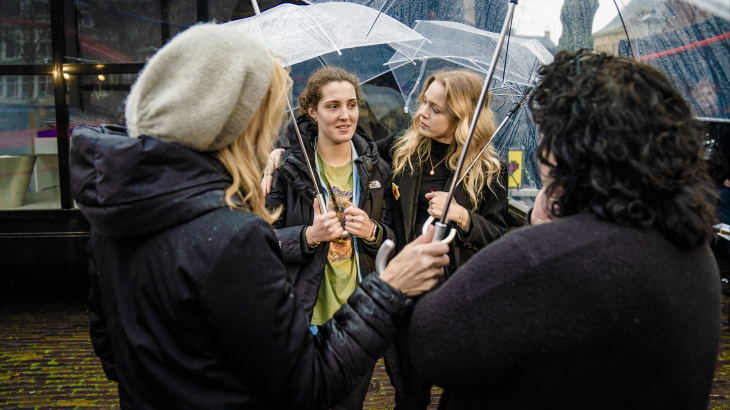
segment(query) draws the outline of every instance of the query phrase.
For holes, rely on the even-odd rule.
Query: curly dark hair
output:
[[[541,79],[530,101],[530,108],[543,136],[537,148],[538,160],[549,168],[553,181],[545,190],[552,203],[550,211],[553,216],[568,216],[587,210],[604,219],[622,225],[640,228],[655,227],[670,241],[686,248],[695,248],[707,242],[712,236],[712,225],[716,219],[714,205],[717,199],[701,157],[702,149],[701,124],[692,118],[690,106],[667,77],[655,68],[626,58],[581,50],[575,53],[562,51],[557,54],[553,63],[540,69]]]

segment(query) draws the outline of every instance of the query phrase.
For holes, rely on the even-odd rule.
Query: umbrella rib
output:
[[[631,50],[632,58],[636,60],[636,55],[635,55],[627,29],[620,10],[616,2],[616,0],[613,0],[614,4],[615,5],[625,33],[629,47],[630,52]]]
[[[386,6],[389,0],[385,0],[385,1],[381,7],[378,12],[378,14],[374,20],[373,23],[367,33],[365,37],[366,40],[367,38],[374,27],[379,17],[382,13],[383,8]]]
[[[333,40],[329,37],[325,31],[317,21],[302,7],[299,9],[310,18],[321,31],[322,33],[330,43],[335,49],[338,54],[338,55],[342,55],[342,53]]]
[[[424,74],[426,65],[428,60],[424,58],[422,64],[419,75],[415,83],[410,92],[406,101],[405,102],[405,108],[408,108],[408,106],[412,97],[413,93],[416,89],[420,83],[421,80]]]

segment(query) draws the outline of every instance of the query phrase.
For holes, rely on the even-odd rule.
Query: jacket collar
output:
[[[305,148],[312,168],[316,173],[316,167],[314,149],[314,142],[318,134],[317,128],[306,115],[300,115],[296,120],[305,146],[298,145],[292,148],[289,154],[282,162],[280,167],[289,180],[301,191],[306,192],[310,199],[314,198],[314,188],[303,151]],[[352,139],[352,143],[358,156],[354,161],[358,171],[359,178],[363,187],[368,185],[372,168],[377,162],[379,157],[375,143],[369,135],[358,125]],[[322,189],[321,183],[317,181],[318,187]]]

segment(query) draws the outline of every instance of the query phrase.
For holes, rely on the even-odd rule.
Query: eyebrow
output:
[[[427,102],[431,105],[439,109],[443,110],[443,108],[438,104],[432,102],[428,102],[426,97],[425,98],[425,94],[423,98],[424,102]]]
[[[341,101],[337,100],[328,100],[330,101],[325,101],[324,104],[334,103],[338,103]],[[353,99],[348,100],[348,102],[357,101],[357,98],[353,98]]]

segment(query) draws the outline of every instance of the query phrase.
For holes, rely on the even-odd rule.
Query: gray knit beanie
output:
[[[202,152],[216,151],[231,144],[246,128],[259,106],[270,84],[273,67],[269,51],[260,41],[234,28],[213,24],[198,24],[180,33],[164,46],[149,60],[131,89],[126,101],[125,114],[129,135],[135,138],[141,135],[148,135],[164,141],[177,143]]]

